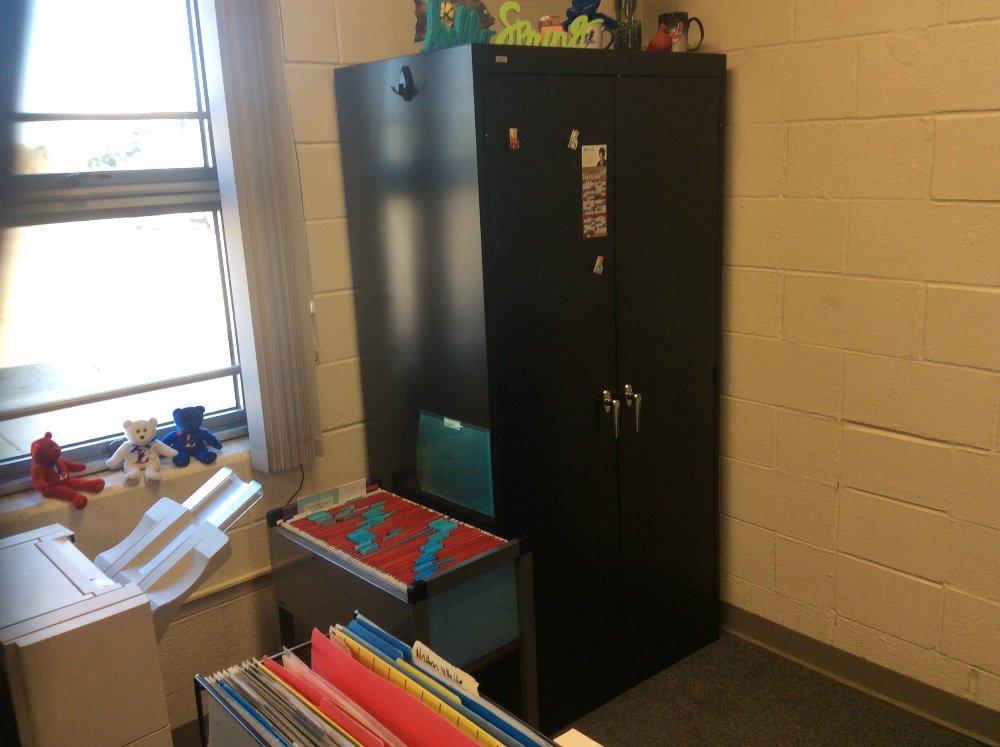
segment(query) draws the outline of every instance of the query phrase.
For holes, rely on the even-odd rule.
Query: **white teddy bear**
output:
[[[175,450],[156,439],[156,429],[157,423],[155,419],[132,421],[127,420],[123,422],[124,433],[127,439],[106,462],[107,469],[113,469],[124,461],[126,484],[134,485],[139,482],[141,472],[145,473],[145,481],[157,484],[161,480],[160,465],[160,456],[171,458],[177,454]]]

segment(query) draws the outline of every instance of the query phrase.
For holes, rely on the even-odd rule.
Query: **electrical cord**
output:
[[[294,492],[282,507],[283,508],[288,506],[292,502],[302,489],[304,482],[305,477],[304,468],[304,464],[299,464],[301,476],[298,486]]]

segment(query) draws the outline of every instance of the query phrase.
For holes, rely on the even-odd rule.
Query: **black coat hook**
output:
[[[417,93],[417,89],[414,83],[412,72],[409,66],[403,65],[400,71],[398,86],[392,86],[391,90],[398,95],[402,97],[404,101],[411,101]]]

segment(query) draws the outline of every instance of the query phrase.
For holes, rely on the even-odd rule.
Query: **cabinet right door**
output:
[[[617,363],[619,394],[623,399],[619,461],[623,606],[627,635],[623,653],[633,662],[627,671],[638,681],[717,637],[718,515],[718,373],[720,330],[719,290],[721,169],[721,113],[724,79],[627,77],[616,80],[615,98],[617,250]],[[642,398],[627,405],[624,390],[626,383]]]

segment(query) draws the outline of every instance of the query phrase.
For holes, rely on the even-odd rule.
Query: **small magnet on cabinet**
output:
[[[567,143],[566,148],[573,150],[577,150],[579,144],[579,140],[580,132],[574,129],[575,130],[571,130]]]
[[[604,265],[604,258],[602,255],[598,255],[596,258],[593,270],[593,274],[597,275],[601,275],[603,273]]]
[[[508,149],[512,151],[519,150],[520,144],[518,136],[518,128],[509,128],[508,132],[509,138]]]

